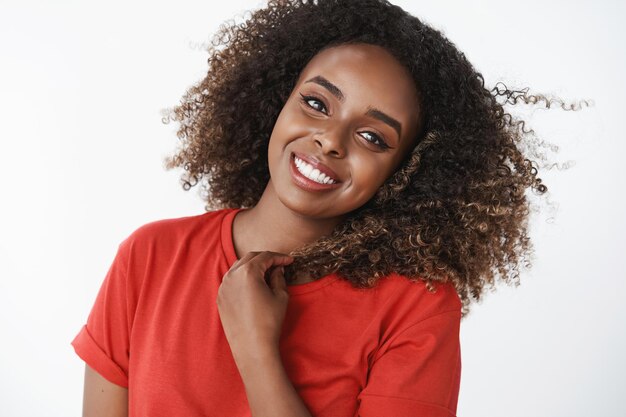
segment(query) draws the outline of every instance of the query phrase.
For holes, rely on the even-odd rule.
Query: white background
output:
[[[203,213],[203,205],[196,188],[184,193],[178,182],[180,171],[165,171],[161,161],[176,148],[175,124],[162,125],[160,110],[175,105],[186,89],[205,74],[207,55],[201,48],[223,21],[265,4],[257,1],[230,1],[222,7],[208,1],[147,2],[0,1],[0,176],[2,195],[0,226],[0,414],[4,416],[60,416],[81,415],[83,364],[69,344],[84,322],[119,242],[140,225],[154,220]],[[537,255],[532,269],[523,273],[520,287],[499,286],[495,293],[488,292],[461,325],[463,366],[458,415],[462,417],[526,417],[625,416],[626,410],[622,397],[626,389],[625,282],[624,204],[625,176],[620,165],[626,153],[624,126],[625,60],[623,44],[626,9],[622,1],[488,1],[394,2],[445,33],[485,77],[488,86],[503,80],[507,85],[560,96],[568,102],[592,98],[596,105],[572,113],[556,108],[533,112],[531,122],[539,137],[558,145],[561,150],[547,155],[556,162],[576,161],[571,169],[544,171],[542,177],[550,189],[549,199],[559,206],[551,213],[548,208],[533,218],[531,230]]]

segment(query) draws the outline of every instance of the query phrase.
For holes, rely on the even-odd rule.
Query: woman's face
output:
[[[268,150],[268,160],[271,179],[268,185],[274,187],[275,194],[285,206],[302,215],[318,218],[339,217],[365,204],[396,169],[408,151],[412,150],[418,130],[418,93],[409,72],[385,49],[379,46],[359,43],[335,46],[322,51],[312,58],[302,71],[296,85],[278,117],[273,129]],[[337,183],[331,185],[321,185],[305,177],[315,176],[316,163],[324,164],[320,171],[326,170]],[[308,164],[308,167],[295,160],[294,155]],[[298,166],[303,167],[304,174],[299,172]]]

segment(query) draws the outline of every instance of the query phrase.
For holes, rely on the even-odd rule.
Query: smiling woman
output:
[[[347,215],[365,204],[397,168],[415,143],[419,126],[419,98],[416,87],[409,72],[395,57],[382,47],[363,43],[355,43],[326,48],[318,53],[307,63],[277,118],[270,137],[268,152],[270,179],[264,193],[256,206],[239,216],[253,216],[266,206],[284,224],[298,227],[303,216],[309,218],[305,223],[310,230],[307,241],[312,241],[314,231],[319,230],[319,237],[331,233],[330,229],[344,220]],[[290,170],[292,153],[300,155],[301,159],[320,172],[332,172],[339,182],[333,187],[317,187],[325,193],[310,193]],[[298,242],[291,247],[285,246],[275,248],[286,253],[308,242]],[[264,222],[249,221],[248,229],[254,230],[254,225]],[[255,246],[249,239],[242,239]],[[275,239],[286,243],[281,237]]]
[[[96,410],[103,401],[116,405],[127,387],[130,416],[222,415],[235,416],[406,416],[455,417],[461,376],[460,320],[498,274],[508,283],[517,278],[518,262],[532,251],[526,228],[529,206],[524,191],[546,192],[534,163],[522,152],[525,133],[497,100],[499,96],[536,102],[546,97],[485,87],[483,77],[443,34],[387,1],[367,0],[274,1],[252,14],[246,24],[222,26],[209,52],[209,71],[204,79],[191,88],[166,119],[180,122],[181,148],[167,160],[167,168],[182,167],[185,190],[203,181],[208,191],[206,213],[144,224],[122,242],[89,317],[73,345],[89,366],[85,386],[85,410]],[[101,391],[107,380],[118,388]]]

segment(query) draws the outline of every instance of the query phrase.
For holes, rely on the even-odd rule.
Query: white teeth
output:
[[[317,168],[313,168],[313,167],[307,163],[296,157],[295,158],[295,162],[296,166],[301,173],[308,178],[319,183],[326,184],[333,184],[337,182],[323,174]]]
[[[310,165],[303,165],[303,169],[302,172],[308,177],[312,176],[310,175],[313,169]]]

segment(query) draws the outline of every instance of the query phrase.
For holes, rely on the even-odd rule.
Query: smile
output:
[[[308,178],[319,183],[326,184],[337,183],[337,181],[316,169],[312,166],[304,161],[295,156],[294,157],[294,161],[297,168],[299,172]]]
[[[314,168],[309,164],[296,157],[292,153],[290,160],[290,170],[293,181],[300,187],[309,191],[321,191],[333,189],[340,187],[340,183],[334,179],[325,175],[318,170]]]

